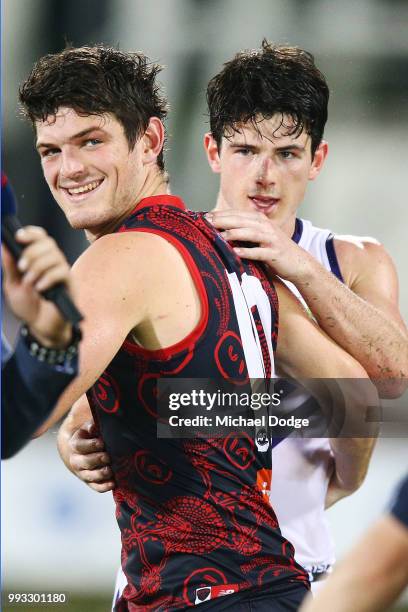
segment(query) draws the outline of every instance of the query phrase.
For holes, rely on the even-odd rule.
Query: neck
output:
[[[171,193],[168,177],[167,173],[159,171],[151,177],[147,179],[142,188],[135,199],[132,200],[123,212],[123,213],[102,227],[87,229],[85,231],[86,238],[91,243],[102,236],[111,233],[113,233],[116,228],[121,225],[124,221],[136,207],[140,201],[146,198],[158,195],[169,194]]]
[[[280,227],[285,234],[289,237],[291,238],[293,235],[295,231],[296,221],[296,216],[294,213],[290,218],[285,221]]]

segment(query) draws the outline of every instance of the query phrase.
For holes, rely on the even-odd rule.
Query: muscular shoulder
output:
[[[103,320],[120,320],[126,326],[128,332],[144,322],[152,321],[159,317],[171,317],[180,311],[180,303],[190,305],[197,302],[196,290],[187,264],[177,248],[163,237],[146,232],[133,231],[103,236],[94,242],[83,254],[74,266],[74,282],[78,288],[79,304],[89,316],[94,318],[99,312]]]
[[[336,235],[334,239],[334,245],[340,268],[346,285],[351,288],[356,287],[361,280],[375,274],[388,276],[395,274],[395,269],[391,258],[382,244],[374,238],[365,236],[365,237],[350,235]]]
[[[103,236],[98,239],[88,247],[73,266],[73,278],[75,287],[77,291],[80,305],[86,313],[91,313],[103,306],[106,317],[109,309],[112,317],[122,316],[124,310],[136,309],[142,317],[146,314],[151,297],[168,270],[171,260],[173,247],[162,238],[158,236],[144,232],[125,232]]]
[[[80,282],[91,283],[109,282],[116,286],[131,279],[141,282],[151,281],[152,277],[162,274],[172,248],[164,239],[159,236],[145,232],[124,232],[122,233],[109,234],[100,238],[89,246],[73,266],[74,277]]]

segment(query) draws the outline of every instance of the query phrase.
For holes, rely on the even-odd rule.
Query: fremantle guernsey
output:
[[[173,347],[154,351],[146,350],[127,340],[87,395],[110,457],[117,485],[114,496],[122,541],[122,565],[128,583],[114,610],[148,611],[181,610],[222,596],[224,604],[246,593],[253,597],[265,591],[280,594],[308,588],[307,574],[293,559],[293,546],[281,535],[276,517],[268,498],[271,469],[271,452],[258,452],[253,436],[236,438],[232,433],[223,439],[157,439],[156,382],[161,377],[228,379],[246,385],[250,377],[269,378],[274,375],[273,350],[277,335],[277,300],[275,291],[260,268],[250,263],[245,266],[201,214],[187,211],[179,198],[166,195],[143,199],[118,231],[143,231],[162,236],[178,249],[188,266],[200,297],[202,312],[201,320],[193,332]]]
[[[398,487],[394,494],[392,501],[390,505],[390,510],[391,514],[403,524],[408,530],[408,474],[401,482]]]
[[[282,532],[295,546],[295,558],[308,572],[312,582],[331,570],[331,566],[335,562],[334,545],[325,511],[325,501],[332,468],[332,455],[328,438],[315,438],[305,439],[288,437],[273,448],[273,475],[271,493],[271,503],[277,515]],[[328,230],[314,227],[310,221],[296,218],[295,232],[292,239],[343,282],[333,243],[333,234]],[[288,287],[307,308],[306,302],[292,283],[284,281]],[[300,407],[305,399],[298,397]]]

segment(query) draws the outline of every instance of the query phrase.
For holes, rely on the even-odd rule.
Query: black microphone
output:
[[[15,234],[22,226],[16,214],[16,206],[14,194],[6,176],[2,173],[1,182],[2,209],[1,228],[1,238],[14,258],[18,260],[22,254],[24,247],[16,241]],[[77,328],[79,323],[83,318],[82,314],[79,312],[68,293],[63,283],[57,283],[52,287],[39,293],[46,299],[53,302],[65,320],[72,323],[73,326]]]

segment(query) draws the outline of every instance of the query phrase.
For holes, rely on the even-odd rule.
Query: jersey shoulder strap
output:
[[[301,247],[307,251],[329,271],[333,273],[342,283],[343,279],[334,246],[334,235],[329,229],[325,229],[313,226],[312,222],[304,219],[296,219],[296,229],[293,238]]]

